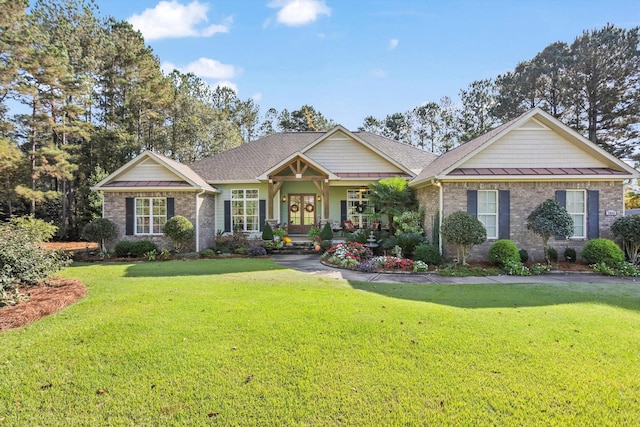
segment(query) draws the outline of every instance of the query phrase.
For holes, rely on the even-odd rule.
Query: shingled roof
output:
[[[330,133],[330,132],[288,132],[272,134],[257,140],[226,151],[196,162],[189,167],[210,183],[254,181],[267,170],[298,152],[304,153],[306,149]],[[394,162],[411,171],[419,171],[437,157],[433,154],[419,149],[369,132],[351,132],[342,130],[373,148]]]

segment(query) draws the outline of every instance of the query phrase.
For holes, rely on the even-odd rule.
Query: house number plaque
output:
[[[605,216],[617,216],[617,211],[615,210],[607,210],[605,214],[607,215]]]

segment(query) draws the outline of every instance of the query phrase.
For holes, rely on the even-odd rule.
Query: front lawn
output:
[[[634,283],[610,285],[410,285],[349,282],[282,269],[267,258],[79,265],[63,272],[88,284],[88,296],[69,308],[26,327],[0,334],[0,426],[213,425],[229,426],[518,425],[636,425],[640,415],[640,286]]]

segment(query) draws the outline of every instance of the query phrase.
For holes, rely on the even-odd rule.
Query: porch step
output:
[[[317,253],[314,247],[309,241],[305,242],[295,242],[295,240],[291,246],[285,246],[279,249],[272,251],[272,254],[287,255],[309,255]]]

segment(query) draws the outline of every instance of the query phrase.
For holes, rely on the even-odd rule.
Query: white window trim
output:
[[[231,229],[235,231],[234,218],[242,216],[243,220],[243,228],[241,231],[245,232],[254,233],[259,232],[260,227],[259,196],[260,196],[259,189],[255,188],[249,188],[245,189],[239,188],[233,188],[230,193],[230,197],[232,209],[231,216]],[[247,201],[254,201],[258,202],[257,213],[256,215],[247,215],[246,210],[247,212],[246,205]],[[243,203],[243,215],[233,215],[233,202],[242,201]],[[247,230],[247,225],[248,223],[247,218],[252,218],[257,216],[257,220],[256,222],[257,226],[257,230]],[[256,198],[247,198],[246,196],[248,191],[256,191]],[[243,197],[241,198],[234,198],[234,191],[242,191]]]
[[[495,240],[499,238],[499,197],[498,190],[477,190],[477,200],[476,213],[478,220],[482,216],[486,217],[489,216],[493,216],[495,219],[495,235],[491,235],[487,234],[487,240]],[[480,211],[480,193],[487,193],[490,192],[495,193],[496,209],[495,213],[486,213]]]
[[[583,235],[575,235],[575,220],[574,223],[574,235],[570,236],[569,235],[569,239],[587,239],[587,194],[586,190],[582,189],[567,189],[565,195],[565,208],[570,216],[577,215],[582,215],[583,220],[582,225]],[[576,193],[579,192],[583,194],[583,207],[582,212],[570,212],[567,207],[568,205],[568,193]]]
[[[146,217],[148,216],[139,216],[137,207],[138,205],[138,200],[150,200],[149,209],[149,227],[152,232],[153,229],[153,222],[154,218],[153,209],[154,200],[164,200],[165,204],[165,210],[164,221],[163,226],[167,219],[167,197],[136,197],[134,205],[134,235],[146,236],[163,235],[163,232],[153,232],[146,233],[142,232],[138,232],[138,223],[137,219],[140,217]]]
[[[358,213],[357,211],[350,215],[350,209],[353,205],[353,203],[356,203],[368,205],[368,198],[364,196],[370,191],[366,188],[363,192],[361,188],[352,188],[347,190],[346,198],[347,200],[347,219],[350,220],[354,216],[358,217],[358,224],[353,224],[363,229],[366,221],[369,226],[368,221],[368,216],[364,212]],[[358,198],[349,198],[349,192],[358,192]]]

